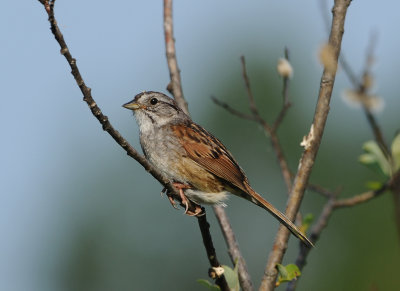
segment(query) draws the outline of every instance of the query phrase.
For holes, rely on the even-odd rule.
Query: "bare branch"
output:
[[[320,194],[328,198],[332,196],[333,194],[333,192],[329,190],[322,187],[322,186],[310,183],[308,183],[307,188],[312,191]]]
[[[245,86],[247,93],[249,104],[250,109],[253,114],[253,116],[259,120],[261,120],[261,118],[258,111],[253,95],[250,85],[250,82],[247,73],[245,58],[244,56],[241,56],[242,71],[242,75],[245,83]]]
[[[364,112],[372,131],[376,141],[387,158],[391,161],[391,155],[390,150],[384,139],[382,131],[375,117],[372,113],[370,108],[366,106],[366,104],[362,102]],[[363,76],[370,76],[371,67],[373,63],[374,53],[377,35],[375,33],[371,33],[369,44],[367,48],[366,58],[365,63],[365,67],[363,72]],[[364,95],[368,95],[369,86],[366,86],[365,81],[359,81],[356,89],[360,94]]]
[[[164,29],[166,49],[166,54],[171,80],[167,88],[183,111],[189,115],[188,106],[183,94],[181,82],[180,71],[177,62],[175,43],[173,32],[172,4],[172,0],[164,0]],[[205,217],[198,220],[202,232],[204,244],[208,254],[211,252],[215,252],[211,239],[211,235],[209,232],[209,225]],[[226,216],[225,212],[222,208],[221,211],[215,213],[220,225],[225,225],[221,229],[225,237],[230,236],[234,236],[233,231],[228,220],[223,220]],[[216,280],[217,285],[221,287],[222,290],[227,287],[227,284],[224,276],[222,276]],[[226,241],[230,248],[235,249],[235,252],[240,255],[240,251],[237,244],[230,245],[230,242]],[[249,278],[250,277],[246,269],[242,269],[243,274],[241,276]],[[205,233],[207,230],[208,234]]]
[[[288,110],[291,106],[291,104],[289,100],[289,80],[290,82],[289,76],[285,76],[284,78],[283,76],[283,87],[282,91],[283,101],[283,105],[277,117],[272,126],[272,130],[275,131],[277,130],[284,118]],[[289,60],[289,51],[287,47],[286,46],[284,52],[285,58],[288,62]]]
[[[91,88],[87,87],[80,73],[76,60],[72,56],[61,32],[57,24],[54,14],[54,1],[48,2],[48,1],[40,1],[44,6],[49,16],[49,21],[51,26],[51,30],[56,40],[59,44],[61,48],[61,53],[66,59],[71,68],[71,73],[73,76],[83,95],[83,99],[87,104],[92,113],[100,123],[102,126],[103,130],[107,131],[111,136],[127,153],[130,156],[142,165],[144,169],[148,172],[163,185],[169,189],[172,193],[175,191],[167,179],[148,162],[145,157],[138,153],[121,135],[110,123],[107,116],[104,115],[93,98],[91,92]]]
[[[145,157],[139,154],[121,135],[117,130],[115,130],[109,121],[107,116],[104,115],[94,100],[91,94],[91,89],[87,87],[81,75],[75,60],[72,56],[61,32],[57,24],[54,14],[54,1],[49,2],[38,0],[44,5],[45,9],[49,16],[49,21],[51,26],[51,30],[61,48],[61,53],[66,59],[71,68],[71,72],[84,97],[83,99],[89,107],[92,113],[98,120],[102,126],[103,130],[107,131],[113,138],[127,153],[130,156],[142,165],[146,171],[147,171],[165,187],[169,193],[173,193],[179,201],[179,195],[176,190],[164,176],[147,161]],[[206,247],[207,253],[211,253],[215,259],[212,264],[217,264],[217,262],[209,230],[209,226],[204,215],[198,218],[198,220],[203,238]],[[229,290],[224,276],[223,275],[215,280],[222,290]],[[189,209],[194,211],[194,206],[190,204]]]
[[[334,206],[334,202],[336,198],[336,195],[333,195],[328,201],[325,205],[316,223],[313,227],[310,236],[310,240],[315,244],[319,237],[321,232],[326,226],[332,213]],[[301,271],[306,263],[306,259],[311,249],[302,244],[300,246],[300,251],[296,261],[296,264]],[[286,290],[291,291],[295,290],[296,286],[297,286],[298,280],[292,280],[288,285]]]
[[[164,29],[166,49],[166,54],[168,66],[170,74],[171,81],[167,88],[174,97],[180,108],[188,115],[188,106],[186,101],[184,97],[181,82],[180,71],[178,65],[176,56],[175,41],[173,33],[172,3],[172,0],[164,0]]]
[[[379,196],[388,190],[394,191],[396,185],[400,185],[400,170],[394,176],[385,183],[378,189],[374,191],[368,191],[354,196],[350,198],[341,199],[337,199],[339,191],[335,192],[331,192],[329,195],[329,199],[326,203],[316,223],[313,227],[310,234],[310,240],[315,244],[319,238],[323,230],[327,225],[329,220],[336,209],[347,207],[352,207],[369,201]],[[296,265],[302,270],[306,263],[307,257],[311,249],[305,247],[301,244],[299,254],[296,261]],[[287,291],[291,291],[295,290],[298,280],[293,280],[288,284]]]
[[[363,104],[363,109],[369,124],[372,130],[376,141],[388,159],[390,156],[390,152],[386,143],[384,140],[382,132],[374,116],[371,112],[369,108]],[[342,53],[339,58],[340,65],[355,89],[357,91],[361,94],[367,94],[367,89],[364,85],[362,81],[357,77],[349,63],[347,61],[344,54]],[[372,64],[373,55],[377,36],[373,32],[370,37],[369,44],[367,48],[366,58],[364,72],[363,70],[363,75],[369,74],[370,68]],[[327,1],[325,0],[324,1],[320,1],[321,13],[325,22],[327,30],[329,30],[329,15],[325,12],[328,11],[327,6]]]
[[[240,118],[252,121],[257,121],[257,118],[252,115],[246,114],[239,111],[230,106],[229,104],[220,100],[213,96],[211,96],[211,98],[215,104],[221,107],[229,112],[234,115]]]
[[[209,230],[210,226],[207,221],[205,209],[203,208],[204,215],[197,216],[198,222],[200,229],[207,254],[208,259],[212,267],[222,267],[218,260],[213,243],[211,235]],[[230,290],[227,283],[224,275],[217,276],[215,271],[212,269],[210,269],[209,273],[212,278],[216,280],[216,284],[224,291],[228,291]]]
[[[250,82],[247,73],[246,64],[244,56],[241,57],[242,69],[242,75],[244,80],[247,93],[248,97],[249,106],[252,113],[251,115],[243,113],[235,109],[228,104],[212,96],[212,100],[218,105],[225,109],[232,114],[240,118],[248,120],[254,121],[259,124],[263,127],[265,133],[270,137],[272,146],[276,154],[289,194],[292,182],[291,175],[288,164],[284,156],[282,148],[280,144],[279,139],[276,132],[288,109],[289,109],[290,105],[288,101],[288,87],[289,85],[288,78],[284,78],[283,89],[283,93],[284,103],[282,108],[279,114],[272,127],[261,117],[256,106],[253,94],[250,86]],[[288,51],[286,48],[285,53],[285,57],[288,58]]]
[[[342,38],[344,30],[344,25],[347,9],[350,4],[351,0],[335,0],[333,11],[332,27],[329,39],[329,43],[332,48],[332,58],[334,61],[334,69],[325,68],[321,79],[319,96],[313,122],[308,137],[308,143],[305,147],[293,185],[286,210],[286,215],[293,221],[299,209],[310,174],[317,154],[324,130],[329,110],[329,105],[335,79],[338,57],[340,53]],[[276,237],[272,251],[270,252],[268,261],[260,288],[260,290],[274,290],[277,274],[276,265],[282,262],[283,257],[286,250],[289,237],[289,230],[282,226],[280,226]]]
[[[220,226],[223,231],[224,238],[227,244],[232,263],[238,265],[238,269],[239,279],[242,290],[249,291],[253,290],[253,287],[250,276],[247,269],[246,263],[239,250],[238,244],[235,237],[233,230],[231,228],[228,218],[224,209],[220,206],[214,206],[213,208],[216,215],[218,215],[218,219]]]
[[[367,191],[350,198],[347,198],[334,201],[333,206],[334,209],[338,208],[351,207],[355,206],[359,204],[367,202],[385,192],[388,188],[388,184],[384,184],[380,189],[373,191]]]

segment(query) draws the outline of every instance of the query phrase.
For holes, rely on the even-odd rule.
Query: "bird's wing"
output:
[[[225,180],[243,191],[247,192],[246,188],[244,185],[247,181],[247,179],[239,166],[232,156],[220,141],[200,126],[194,123],[190,123],[188,124],[180,124],[172,125],[171,127],[183,147],[186,151],[189,157],[202,167],[216,176]]]

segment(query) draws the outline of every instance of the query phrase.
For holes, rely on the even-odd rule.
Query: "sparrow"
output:
[[[252,189],[244,172],[230,153],[220,141],[202,127],[191,120],[191,118],[180,109],[175,100],[160,92],[148,91],[136,95],[133,100],[123,105],[123,107],[132,110],[139,127],[141,147],[147,160],[166,177],[179,192],[182,202],[186,207],[186,214],[188,210],[188,200],[199,206],[192,215],[199,215],[201,211],[200,204],[224,204],[229,192],[247,200],[268,211],[286,227],[307,246],[313,246],[312,242],[282,213]],[[173,199],[169,195],[170,202],[174,205]]]

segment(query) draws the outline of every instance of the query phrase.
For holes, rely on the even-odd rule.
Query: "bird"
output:
[[[247,200],[266,210],[270,213],[284,225],[307,246],[314,246],[311,242],[293,222],[255,191],[250,185],[247,177],[244,172],[228,150],[218,139],[202,127],[194,122],[177,104],[175,100],[162,93],[153,91],[145,91],[136,95],[133,100],[123,105],[124,108],[132,110],[139,128],[140,143],[146,159],[169,180],[179,193],[182,202],[186,207],[186,214],[188,210],[188,200],[198,206],[195,211],[187,214],[200,215],[201,209],[198,205],[207,204],[211,205],[218,204],[223,204],[228,197],[228,193],[234,194]],[[173,198],[169,195],[170,202],[174,206]]]

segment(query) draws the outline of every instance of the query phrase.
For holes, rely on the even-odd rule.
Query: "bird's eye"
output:
[[[158,103],[158,99],[156,98],[152,98],[150,101],[151,104],[154,105]]]

